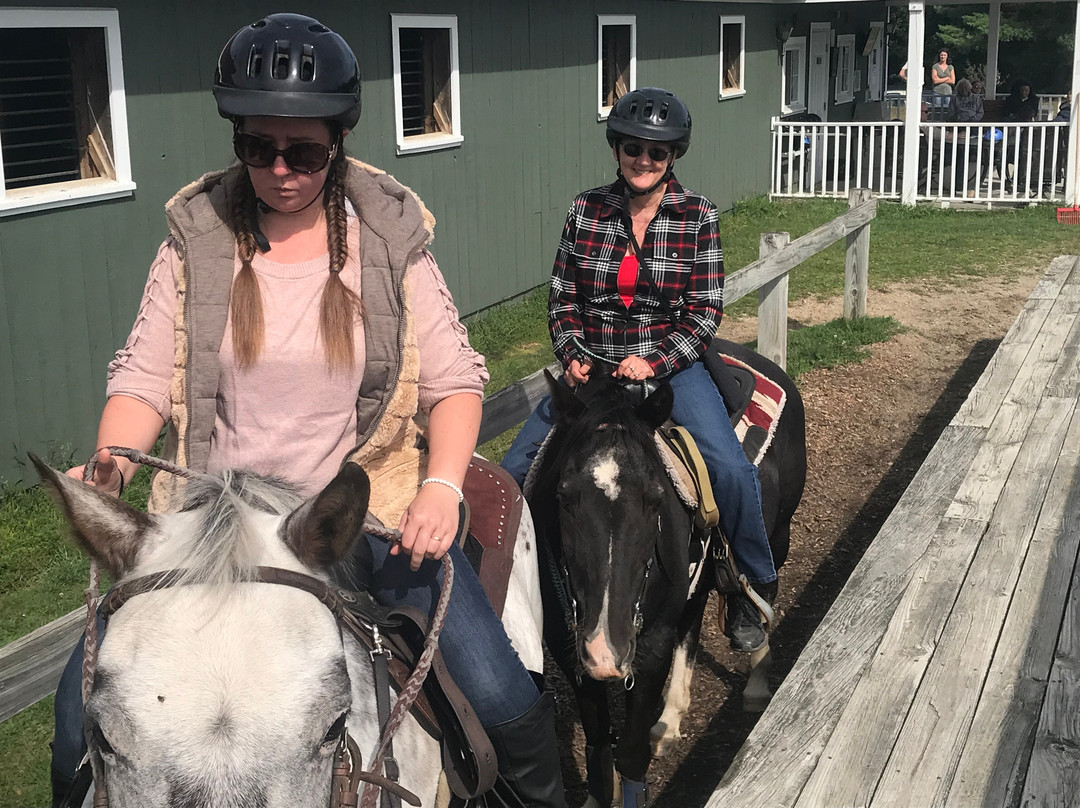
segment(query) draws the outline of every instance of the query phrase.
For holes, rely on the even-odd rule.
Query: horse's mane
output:
[[[259,475],[249,471],[230,469],[215,475],[205,475],[189,479],[184,487],[177,519],[190,534],[190,541],[172,540],[155,561],[173,569],[184,570],[179,583],[225,586],[232,583],[251,579],[266,540],[258,531],[257,514],[284,516],[294,510],[304,501],[295,487],[279,478]],[[185,524],[184,515],[194,521]]]
[[[606,375],[597,375],[580,390],[585,409],[574,418],[559,417],[552,438],[550,462],[545,462],[543,478],[556,477],[569,459],[593,451],[597,444],[638,446],[652,462],[661,463],[655,443],[653,428],[638,415],[637,409],[642,399],[635,393]]]

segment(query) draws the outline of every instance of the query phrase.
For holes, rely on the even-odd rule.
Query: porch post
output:
[[[1077,15],[1074,33],[1074,49],[1071,88],[1071,97],[1072,103],[1068,135],[1065,198],[1068,203],[1075,207],[1080,205],[1080,146],[1077,141],[1080,136],[1080,121],[1078,121],[1078,109],[1080,97],[1080,0],[1077,0]]]
[[[915,206],[920,167],[919,162],[919,149],[922,88],[924,79],[923,58],[925,27],[924,2],[910,2],[908,6],[909,14],[906,99],[904,134],[904,169],[902,178],[901,201],[903,205]]]
[[[996,99],[997,92],[998,58],[1000,31],[1001,7],[1001,0],[991,0],[989,7],[988,36],[986,70],[986,79],[984,83],[986,99]]]

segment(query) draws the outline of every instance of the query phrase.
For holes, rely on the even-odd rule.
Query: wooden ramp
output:
[[[1080,256],[1064,256],[1053,261],[958,414],[947,427],[752,732],[707,805],[711,808],[946,806],[954,808],[1001,806],[1080,806],[1080,473]]]

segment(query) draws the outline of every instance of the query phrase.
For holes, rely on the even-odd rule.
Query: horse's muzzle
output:
[[[616,679],[623,679],[630,674],[634,651],[633,644],[619,655],[610,648],[603,630],[599,630],[591,639],[582,638],[579,642],[579,656],[585,671],[591,678],[602,681]]]

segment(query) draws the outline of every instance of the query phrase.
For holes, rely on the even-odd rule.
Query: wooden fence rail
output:
[[[788,293],[788,274],[803,261],[842,238],[846,239],[844,315],[848,319],[865,316],[869,259],[869,225],[876,214],[877,202],[869,190],[857,189],[850,192],[848,212],[791,242],[787,233],[762,234],[758,260],[726,277],[724,295],[726,306],[752,292],[758,291],[758,351],[781,366],[786,365],[786,344]],[[83,628],[85,609],[77,609],[0,649],[0,723],[54,692],[63,668]],[[482,444],[522,422],[547,390],[542,370],[508,386],[486,400],[479,439]]]

